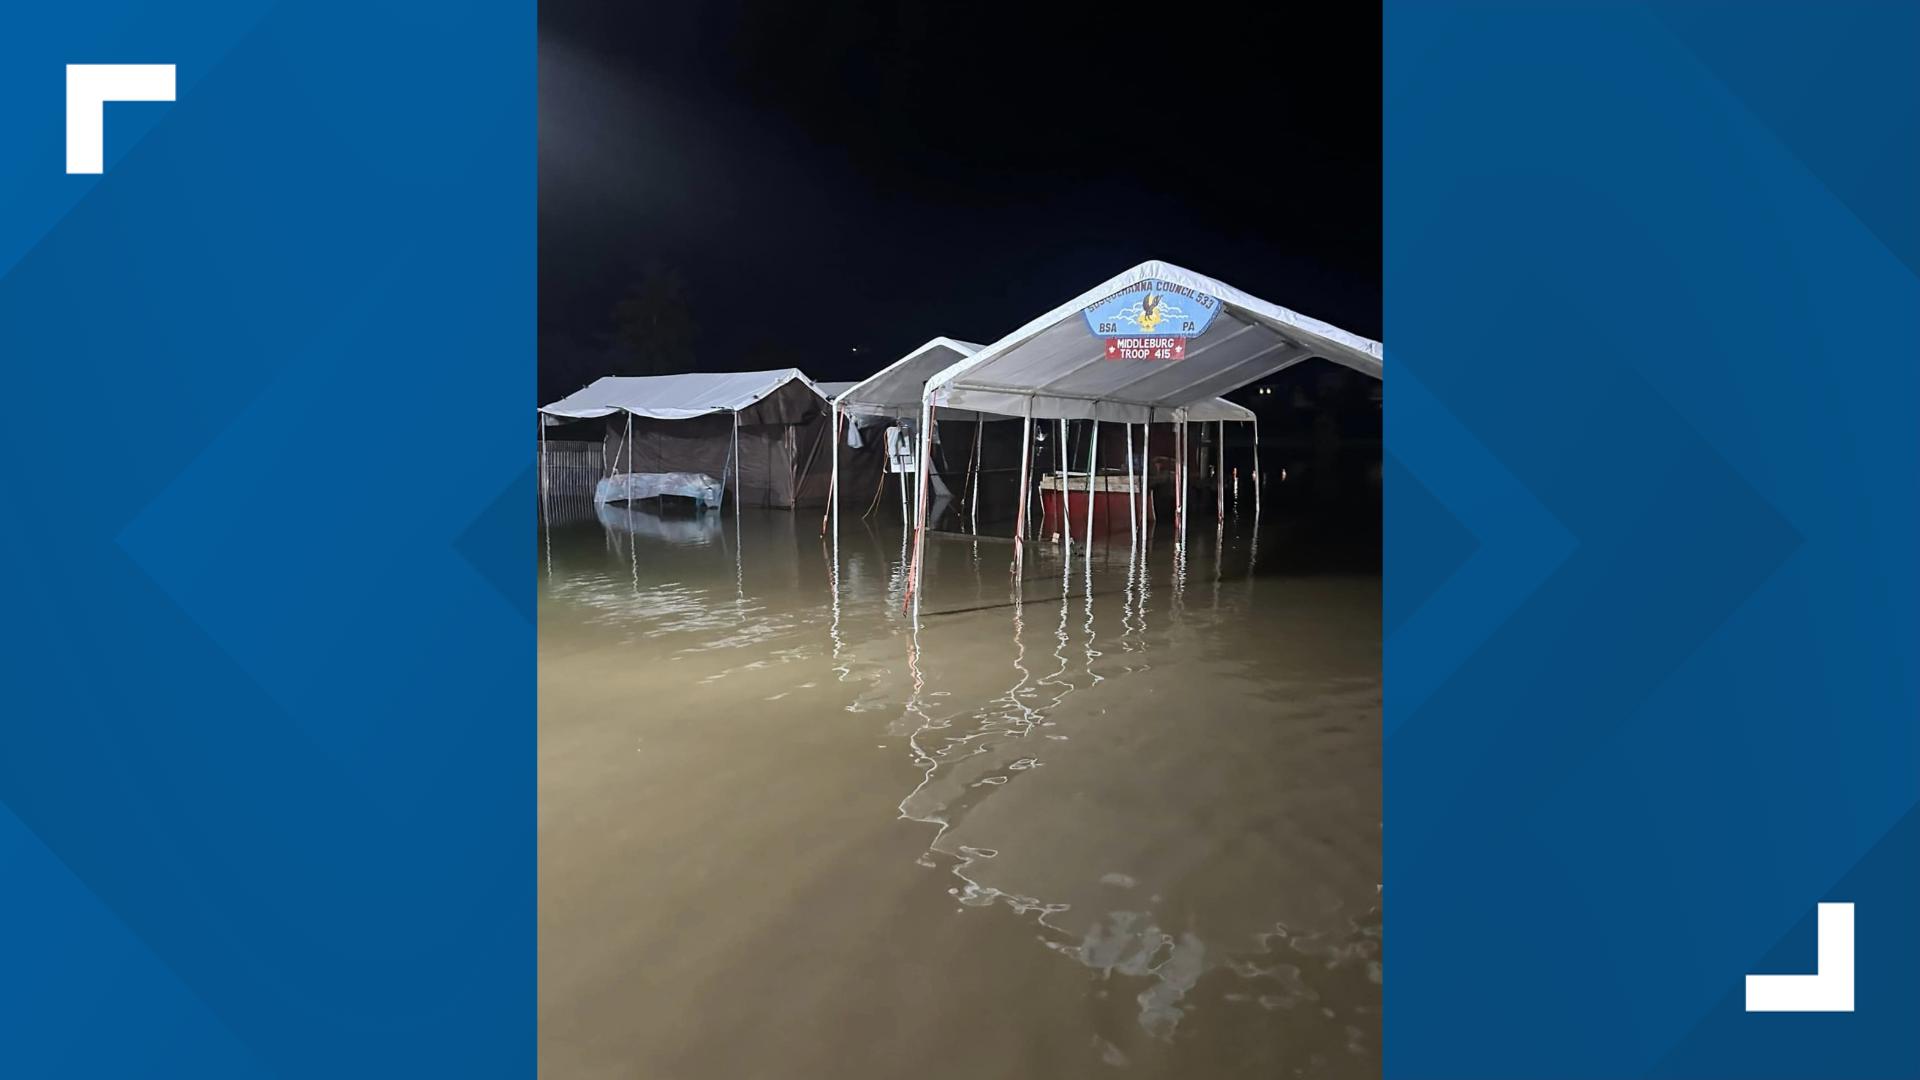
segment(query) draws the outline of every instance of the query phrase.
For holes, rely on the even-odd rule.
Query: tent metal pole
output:
[[[1029,497],[1030,467],[1032,455],[1032,404],[1029,398],[1022,428],[1022,452],[1015,527],[1015,558],[1013,564],[1013,571],[1016,577],[1020,575],[1023,559],[1023,553]]]
[[[628,478],[626,489],[627,493],[631,493],[631,477],[633,472],[632,455],[632,415],[629,411],[626,415],[625,434],[624,438],[627,462],[626,471]],[[631,504],[631,499],[624,500]]]
[[[1044,462],[1038,460],[1038,454],[1033,444],[1030,440],[1027,447],[1028,457],[1035,459],[1034,472],[1030,486],[1022,492],[1023,503],[1027,511],[1027,527],[1028,539],[1039,539],[1042,528],[1042,515],[1036,514],[1034,507],[1039,498],[1040,472],[1044,467]],[[1030,422],[1032,418],[1033,398],[1029,396],[1027,403],[1027,415]],[[1040,435],[1045,436],[1043,427]]]
[[[921,590],[924,572],[924,540],[927,524],[928,482],[934,409],[930,401],[923,398],[922,419],[916,488],[917,501],[915,511],[913,558],[908,586],[908,594],[911,604],[913,627],[918,628]]]
[[[1184,533],[1180,526],[1184,508],[1182,498],[1184,487],[1184,454],[1183,431],[1180,423],[1177,419],[1171,422],[1170,432],[1173,444],[1175,463],[1175,481],[1173,493],[1174,537],[1177,547]]]
[[[1151,453],[1150,446],[1151,420],[1142,423],[1141,451],[1142,451],[1140,476],[1139,509],[1142,537],[1143,558],[1151,537]]]
[[[829,505],[822,521],[822,536],[826,532],[830,520],[837,534],[838,510],[839,453],[841,416],[840,408],[837,403],[833,405],[831,429],[833,444],[830,476]]]
[[[1188,487],[1192,482],[1192,470],[1187,464],[1187,418],[1184,414],[1181,418],[1181,548],[1187,547],[1187,523]]]
[[[544,414],[536,413],[539,435],[542,504],[544,513],[549,487],[547,438],[545,433],[546,425]]]
[[[1090,562],[1093,531],[1095,490],[1097,467],[1097,444],[1099,428],[1099,422],[1096,416],[1091,422],[1087,488],[1088,505],[1086,515],[1086,531],[1084,557]]]
[[[1217,421],[1217,436],[1215,477],[1216,495],[1216,523],[1223,523],[1225,518],[1225,420]]]
[[[1071,556],[1071,536],[1068,498],[1069,494],[1070,464],[1067,445],[1067,426],[1065,418],[1061,417],[1057,422],[1058,445],[1055,456],[1058,464],[1057,486],[1060,505],[1060,522],[1063,550],[1069,560]]]
[[[970,530],[974,535],[978,535],[978,510],[979,482],[984,418],[983,414],[976,414],[976,436],[973,457],[974,461],[971,492],[969,498]]]
[[[1126,499],[1128,507],[1130,549],[1137,544],[1139,530],[1135,518],[1135,496],[1134,473],[1132,454],[1132,423],[1128,421],[1123,423],[1125,438],[1125,457],[1128,483]]]
[[[1254,460],[1253,465],[1253,471],[1255,495],[1255,519],[1257,524],[1262,502],[1262,487],[1260,463],[1259,434],[1258,416],[1253,419]]]
[[[731,478],[733,485],[734,505],[737,521],[740,514],[740,454],[739,443],[740,413],[735,409],[733,416]]]

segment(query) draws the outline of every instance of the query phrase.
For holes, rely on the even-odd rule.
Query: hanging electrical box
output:
[[[888,427],[885,432],[887,471],[894,473],[913,473],[917,471],[917,438],[910,423],[904,421]]]

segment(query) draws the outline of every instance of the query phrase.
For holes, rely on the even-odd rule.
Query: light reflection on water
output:
[[[952,985],[916,1022],[932,1031],[967,1020],[983,990],[1020,1002],[1026,1058],[982,1064],[996,1075],[1053,1075],[1121,1064],[1147,1075],[1377,1075],[1379,1070],[1379,580],[1338,575],[1253,577],[1254,536],[1233,522],[1195,533],[1178,553],[1164,534],[1137,546],[1123,533],[1072,552],[1029,544],[1020,581],[1003,578],[1013,549],[991,541],[931,539],[920,629],[900,614],[908,549],[900,528],[844,516],[839,537],[817,538],[818,517],[774,512],[680,521],[624,510],[553,530],[542,594],[542,1055],[549,1068],[754,1072],[752,1050],[693,1039],[668,1051],[683,1029],[728,1038],[697,1006],[683,1012],[634,987],[630,1007],[604,1020],[568,987],[617,988],[660,963],[648,926],[736,922],[721,904],[686,906],[642,889],[622,908],[581,882],[645,847],[671,862],[677,845],[577,825],[630,804],[640,834],[669,814],[679,846],[700,845],[708,869],[741,852],[740,885],[777,892],[826,872],[843,883],[832,920],[816,909],[817,964],[858,966],[877,988],[920,970]],[[754,953],[715,949],[681,977],[732,982],[788,944]],[[912,1003],[861,985],[802,1008],[832,1039],[837,1015],[871,992],[903,1014]],[[792,787],[807,792],[747,820],[696,812]],[[669,724],[676,771],[643,781],[646,746]],[[667,1008],[676,1034],[644,1039],[612,1029]],[[601,756],[619,737],[638,738],[642,755],[627,780]],[[818,851],[817,823],[858,821],[859,844],[837,840]],[[878,926],[894,944],[877,959],[848,947]],[[737,785],[728,792],[690,780],[703,769]],[[1172,608],[1153,607],[1156,577],[1169,586]],[[1205,604],[1187,603],[1194,578],[1206,581]],[[892,814],[850,812],[887,798]],[[952,920],[998,909],[997,923]],[[789,1059],[781,1075],[808,1074]]]

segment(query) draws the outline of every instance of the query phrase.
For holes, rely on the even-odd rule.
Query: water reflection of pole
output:
[[[831,540],[829,575],[831,607],[829,632],[832,652],[838,681],[846,681],[850,675],[850,666],[845,663],[842,657],[844,643],[840,633],[841,606],[839,533],[836,523]]]
[[[903,527],[901,534],[901,545],[896,574],[894,575],[897,588],[897,593],[903,604],[906,596],[907,584],[910,529]]]
[[[1093,588],[1092,575],[1091,512],[1092,492],[1089,491],[1088,537],[1087,552],[1083,560],[1084,576],[1083,590],[1085,615],[1085,654],[1090,683],[1096,683],[1103,680],[1094,670],[1093,664],[1094,658],[1100,655],[1094,647],[1095,635],[1093,609]],[[1097,421],[1095,421],[1095,431],[1097,440]]]
[[[1140,579],[1133,598],[1133,621],[1139,625],[1140,643],[1140,651],[1146,651],[1146,600],[1152,596],[1152,581],[1148,575],[1148,564],[1145,559],[1152,550],[1148,544],[1146,535],[1140,538]],[[1143,455],[1146,436],[1143,424],[1140,436]]]
[[[1184,587],[1187,559],[1187,532],[1190,504],[1190,472],[1188,460],[1188,424],[1183,413],[1176,423],[1176,441],[1179,463],[1176,494],[1178,505],[1175,556],[1175,596],[1177,601]]]
[[[1129,514],[1130,537],[1123,594],[1122,629],[1118,639],[1123,651],[1131,652],[1134,648],[1128,639],[1132,628],[1132,615],[1138,547],[1137,534],[1133,527],[1133,508],[1131,454],[1131,427],[1130,422],[1127,426],[1127,441],[1129,481],[1127,499]]]
[[[1065,687],[1054,699],[1052,706],[1056,708],[1073,686],[1064,679],[1069,663],[1066,652],[1069,641],[1067,628],[1070,611],[1070,586],[1071,558],[1063,558],[1063,574],[1060,619],[1056,633],[1056,649],[1055,656],[1059,663],[1059,668],[1050,678],[1056,686]]]
[[[1221,566],[1224,560],[1224,517],[1216,524],[1216,544],[1214,560],[1212,599],[1213,609],[1216,613],[1218,609],[1221,575]]]
[[[1023,606],[1017,586],[1013,600],[1013,616],[1014,638],[1016,646],[1013,663],[1019,676],[1008,696],[1009,702],[1022,713],[1028,732],[1032,730],[1038,714],[1023,702],[1021,694],[1032,676],[1024,664],[1024,631]]]

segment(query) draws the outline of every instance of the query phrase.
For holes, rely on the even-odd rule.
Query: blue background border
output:
[[[1920,140],[1916,5],[1390,3],[1385,12],[1385,336],[1388,343],[1386,573],[1386,1071],[1389,1078],[1738,1077],[1908,1078],[1920,1076],[1920,810],[1920,712],[1915,673],[1920,323]],[[1858,1012],[1822,1016],[1745,1014],[1743,974],[1812,972],[1816,902],[1857,904]]]
[[[0,1068],[7,1075],[525,1076],[534,1071],[535,957],[532,463],[535,272],[535,25],[533,4],[216,2],[186,6],[104,2],[9,7],[0,34],[0,353],[7,385],[0,607],[8,616],[0,701]],[[105,174],[64,175],[64,64],[176,63],[175,103],[107,105]]]

